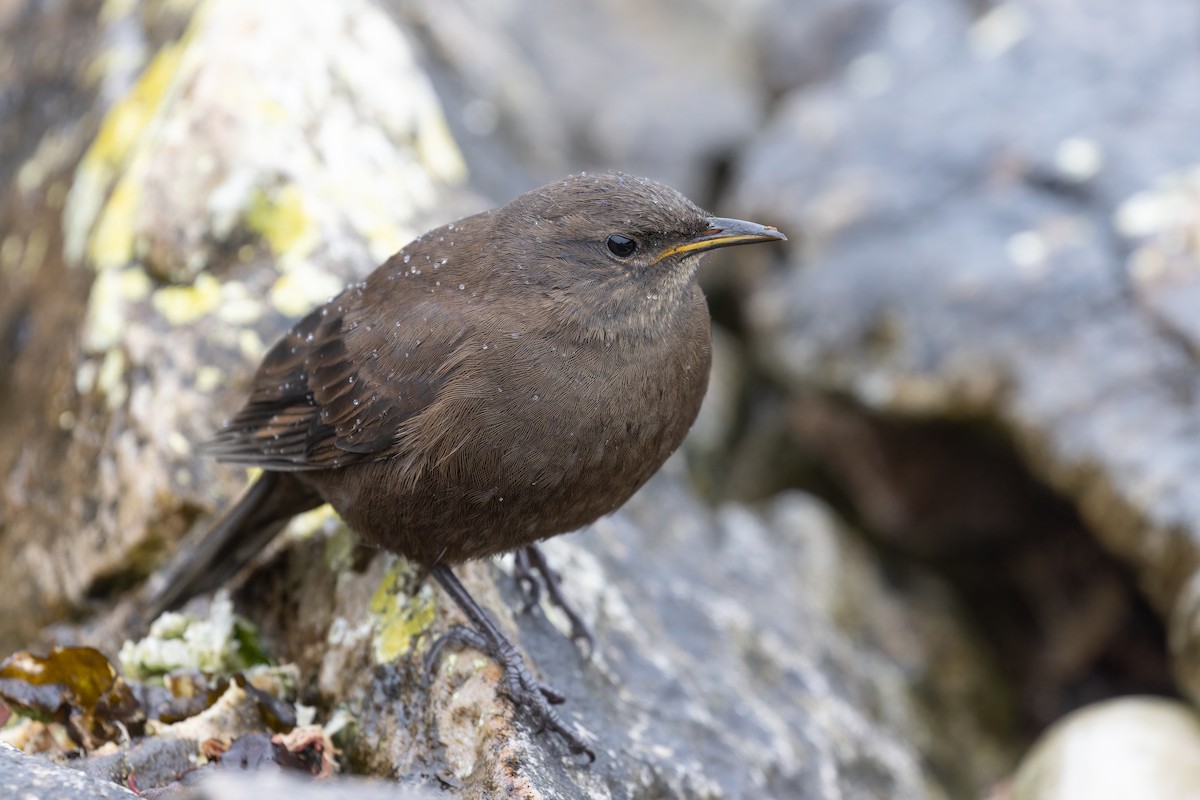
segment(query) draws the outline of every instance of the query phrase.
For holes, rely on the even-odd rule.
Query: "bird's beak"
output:
[[[787,237],[774,227],[736,219],[712,217],[708,219],[708,229],[697,237],[665,249],[655,261],[660,261],[670,256],[693,252],[702,252],[723,247],[772,241],[786,241]]]

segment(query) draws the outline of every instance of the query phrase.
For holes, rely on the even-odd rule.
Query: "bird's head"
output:
[[[493,223],[507,235],[496,237],[507,251],[500,260],[505,271],[519,275],[523,283],[563,302],[566,313],[585,318],[637,321],[637,328],[650,333],[662,327],[689,296],[700,256],[715,248],[787,239],[776,227],[710,215],[672,188],[652,180],[615,173],[582,173],[528,192],[493,212]]]

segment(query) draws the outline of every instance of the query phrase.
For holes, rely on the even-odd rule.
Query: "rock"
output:
[[[389,781],[343,778],[319,783],[277,774],[249,774],[221,773],[215,774],[198,785],[193,800],[259,800],[263,798],[287,797],[291,800],[436,800],[445,796],[441,791],[399,786]]]
[[[1200,58],[1194,42],[1200,10],[1181,0],[1156,0],[1136,6],[1107,1],[1085,13],[1067,3],[1007,2],[971,19],[963,3],[916,0],[894,11],[877,8],[856,48],[835,55],[826,80],[799,88],[782,98],[770,124],[737,167],[734,192],[751,216],[771,214],[784,230],[803,230],[803,261],[755,290],[745,309],[761,361],[790,389],[847,397],[879,418],[964,422],[999,433],[1033,476],[1069,500],[1106,548],[1133,568],[1138,584],[1164,616],[1175,615],[1177,670],[1194,697],[1200,694],[1194,639],[1196,604],[1180,599],[1200,564],[1200,489],[1193,478],[1200,460],[1200,425],[1193,295],[1197,273],[1195,151],[1186,144],[1200,114]]]
[[[566,577],[566,592],[596,633],[598,650],[588,663],[566,636],[569,626],[556,609],[519,614],[520,596],[511,577],[487,563],[459,568],[465,584],[512,636],[542,678],[567,696],[566,718],[594,741],[598,761],[590,766],[571,759],[555,738],[537,734],[498,692],[500,672],[491,661],[468,649],[446,656],[427,685],[423,658],[432,639],[460,617],[451,603],[430,585],[417,589],[413,567],[393,557],[349,558],[349,532],[338,526],[292,542],[248,576],[235,596],[272,656],[298,667],[305,702],[317,704],[320,719],[338,719],[342,763],[353,772],[402,778],[408,786],[449,787],[460,797],[629,797],[653,791],[664,797],[686,797],[701,791],[717,796],[942,798],[968,795],[1000,778],[1009,763],[1008,715],[993,675],[939,583],[911,571],[882,571],[859,542],[816,500],[801,494],[782,495],[762,513],[731,505],[712,516],[673,473],[657,478],[623,510],[580,534],[546,542],[547,554]],[[227,738],[212,729],[201,738]]]
[[[1089,706],[1069,715],[1044,734],[1019,767],[1008,795],[1011,800],[1101,800],[1136,797],[1181,799],[1200,796],[1200,765],[1195,756],[1200,750],[1200,719],[1191,706],[1162,698],[1127,697]]]
[[[767,98],[752,55],[751,24],[754,3],[672,0],[633,5],[615,0],[566,5],[550,0],[522,0],[501,4],[477,0],[421,0],[392,3],[399,14],[422,33],[443,95],[450,98],[448,114],[466,154],[475,180],[501,198],[578,169],[615,168],[664,180],[703,205],[716,187],[707,179],[761,123]]]
[[[423,658],[432,639],[460,619],[453,605],[428,585],[417,589],[413,567],[391,556],[351,557],[348,530],[337,525],[291,541],[245,577],[235,596],[273,658],[296,665],[304,701],[314,705],[342,750],[342,765],[353,772],[399,778],[405,787],[450,788],[462,798],[633,797],[652,791],[663,797],[713,796],[945,798],[970,795],[997,780],[1009,764],[1008,714],[993,674],[940,584],[911,570],[883,569],[823,505],[804,494],[782,495],[760,512],[730,504],[713,516],[679,480],[675,461],[623,510],[580,534],[546,542],[547,553],[567,578],[566,591],[598,637],[594,658],[586,663],[566,635],[570,627],[556,609],[522,614],[515,581],[487,563],[459,569],[467,586],[515,640],[540,676],[567,696],[567,718],[593,741],[599,758],[590,766],[570,758],[556,739],[536,733],[499,693],[497,666],[469,649],[452,653],[427,682]],[[203,763],[202,751],[187,756],[178,743],[229,742],[251,729],[245,702],[233,716],[214,708],[163,730],[164,735],[74,762],[89,772],[119,776],[134,768],[140,790],[178,791],[179,764]],[[113,634],[102,623],[80,633],[86,639]],[[202,597],[189,607],[200,613],[207,603]],[[225,774],[209,766],[201,774]]]
[[[547,541],[547,553],[567,578],[567,591],[598,635],[598,652],[586,665],[564,635],[566,620],[511,612],[520,603],[511,579],[479,564],[460,570],[469,588],[519,641],[545,679],[568,697],[568,717],[595,739],[598,761],[588,769],[564,760],[555,743],[534,735],[496,692],[497,668],[468,650],[442,667],[427,697],[413,689],[427,637],[442,629],[446,599],[427,589],[397,608],[402,625],[412,618],[406,606],[433,602],[439,611],[416,645],[393,652],[380,648],[394,614],[373,602],[371,618],[363,619],[363,598],[394,590],[397,561],[380,556],[362,574],[339,576],[336,606],[302,584],[271,608],[299,603],[298,617],[329,628],[323,652],[304,651],[286,626],[267,625],[266,637],[287,637],[283,650],[299,660],[302,674],[318,675],[320,694],[349,699],[346,707],[362,734],[346,751],[347,760],[369,774],[389,769],[405,775],[432,752],[439,754],[439,777],[475,797],[473,786],[528,787],[519,797],[632,796],[651,787],[671,798],[706,789],[724,796],[854,796],[857,791],[892,797],[959,796],[992,780],[1004,766],[1004,710],[986,699],[993,681],[934,583],[901,579],[907,601],[901,604],[862,550],[820,505],[802,495],[783,496],[763,515],[729,506],[714,520],[676,480],[656,479],[622,511],[580,535]],[[285,565],[290,576],[320,574],[318,565]],[[969,766],[950,742],[973,741]]]
[[[0,743],[0,792],[11,798],[34,798],[41,800],[121,800],[136,798],[136,794],[111,782],[91,777],[77,770],[34,756],[28,756],[4,743]]]
[[[199,514],[240,486],[193,457],[192,446],[206,437],[232,405],[266,346],[295,318],[365,273],[437,217],[455,216],[479,202],[455,187],[464,177],[460,158],[405,34],[368,3],[303,6],[269,3],[250,8],[215,0],[152,51],[122,49],[123,38],[144,24],[137,8],[105,20],[90,44],[110,71],[99,76],[109,91],[97,99],[98,129],[76,120],[68,146],[57,129],[43,133],[43,144],[18,168],[6,247],[19,256],[5,269],[16,276],[14,294],[0,307],[3,330],[17,330],[0,421],[0,440],[20,445],[0,448],[1,584],[16,587],[0,597],[0,646],[15,647],[41,624],[143,578]],[[80,66],[58,64],[68,80]],[[145,68],[130,71],[128,58]]]

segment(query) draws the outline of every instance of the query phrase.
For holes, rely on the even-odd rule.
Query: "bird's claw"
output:
[[[459,624],[452,627],[434,641],[425,659],[427,678],[431,678],[443,651],[447,645],[467,646],[482,652],[498,663],[504,671],[500,689],[514,705],[526,712],[537,725],[536,732],[540,734],[548,729],[556,733],[564,739],[572,755],[586,755],[590,764],[595,761],[595,753],[573,729],[569,728],[552,706],[564,703],[566,698],[553,688],[536,679],[525,664],[524,659],[506,639],[495,643],[481,632]]]
[[[540,602],[541,584],[534,572],[529,553],[531,546],[517,550],[514,554],[513,576],[524,599],[524,604],[521,609],[521,613],[527,613]]]
[[[582,649],[586,660],[590,660],[595,650],[595,639],[586,623],[567,599],[561,588],[562,579],[560,574],[550,566],[544,555],[536,545],[529,545],[515,552],[514,563],[514,576],[525,599],[524,613],[528,611],[540,601],[542,586],[546,589],[550,602],[565,614],[571,627],[569,638]]]

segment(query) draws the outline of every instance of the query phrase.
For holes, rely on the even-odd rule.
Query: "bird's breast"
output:
[[[475,433],[494,457],[495,471],[477,476],[481,484],[491,484],[510,501],[518,496],[557,511],[563,519],[542,520],[538,525],[563,530],[581,525],[616,508],[641,486],[681,443],[697,415],[707,385],[710,361],[707,318],[689,336],[637,342],[563,341],[531,348],[512,347],[508,359],[503,349],[496,354],[503,368],[496,372],[488,406]]]

